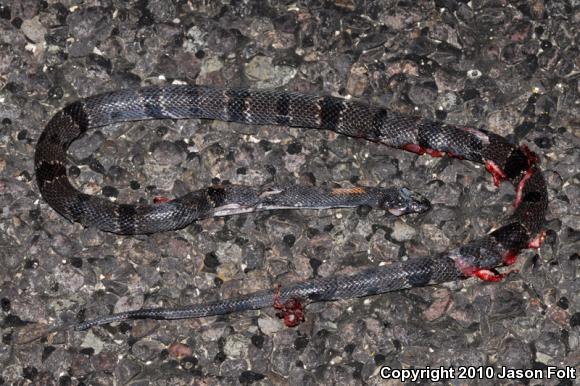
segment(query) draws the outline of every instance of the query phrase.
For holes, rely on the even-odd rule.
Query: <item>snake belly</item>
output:
[[[291,301],[306,303],[358,297],[463,279],[472,276],[494,281],[501,279],[494,268],[514,263],[516,254],[540,240],[548,201],[547,187],[535,155],[526,148],[513,145],[504,138],[486,130],[455,126],[395,112],[382,107],[330,96],[318,96],[286,91],[183,85],[147,87],[135,90],[122,90],[96,95],[69,104],[51,119],[38,140],[35,157],[35,171],[40,192],[49,205],[69,220],[110,232],[122,234],[146,234],[182,228],[200,218],[282,208],[322,208],[366,205],[387,209],[396,214],[427,210],[430,206],[424,198],[405,189],[359,188],[330,189],[298,186],[290,188],[261,190],[253,187],[230,185],[214,185],[168,202],[150,205],[114,203],[104,198],[85,194],[73,187],[67,177],[66,152],[70,143],[90,129],[119,122],[152,119],[172,119],[201,118],[261,125],[277,125],[327,130],[405,150],[439,156],[444,152],[457,158],[485,164],[498,185],[502,179],[511,182],[516,188],[515,211],[502,222],[502,226],[464,245],[433,257],[416,257],[397,264],[368,268],[354,275],[319,278],[237,297],[178,308],[143,309],[98,317],[75,326],[80,330],[107,323],[130,319],[181,319],[223,314],[278,305],[286,313],[291,312],[286,305]]]

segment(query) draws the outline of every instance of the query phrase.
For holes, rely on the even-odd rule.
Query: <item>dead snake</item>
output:
[[[280,208],[323,208],[365,205],[387,209],[396,214],[423,211],[430,207],[426,200],[404,188],[319,188],[297,185],[289,187],[264,189],[235,185],[213,185],[168,202],[148,205],[115,203],[107,199],[82,193],[72,186],[67,177],[66,152],[70,144],[89,129],[119,122],[152,119],[202,118],[261,125],[265,124],[328,130],[421,154],[440,156],[444,153],[454,157],[485,164],[497,186],[504,178],[516,187],[515,211],[499,227],[483,237],[434,257],[419,257],[391,265],[368,268],[354,275],[319,278],[233,298],[172,309],[166,308],[143,309],[104,316],[78,324],[76,330],[127,319],[176,319],[202,317],[274,306],[288,326],[298,325],[304,318],[302,306],[307,303],[366,296],[385,292],[458,280],[473,276],[496,282],[503,277],[494,270],[499,266],[512,264],[521,249],[539,246],[543,236],[542,228],[548,203],[546,182],[537,164],[537,157],[525,147],[517,147],[502,137],[485,130],[456,126],[398,113],[381,107],[329,96],[321,97],[292,92],[181,85],[171,85],[118,91],[92,96],[68,105],[51,119],[38,140],[35,157],[36,178],[42,197],[58,212],[69,220],[110,232],[121,234],[146,234],[183,228],[196,219]]]

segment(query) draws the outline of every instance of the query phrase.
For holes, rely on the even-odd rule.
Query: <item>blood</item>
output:
[[[510,250],[503,256],[503,263],[507,266],[512,265],[516,262],[517,254],[518,256],[518,251],[514,251]]]
[[[444,153],[440,151],[432,149],[426,148],[425,151],[428,154],[433,157],[443,157],[444,155]]]
[[[514,203],[514,207],[517,208],[520,204],[522,200],[523,190],[527,182],[531,177],[533,173],[530,167],[526,172],[524,176],[520,181],[516,189],[516,198]]]
[[[280,298],[280,294],[281,286],[278,287],[274,296],[274,302],[273,306],[276,310],[280,310],[276,314],[277,317],[284,320],[284,324],[288,327],[296,327],[301,323],[305,321],[304,312],[303,306],[299,300],[295,298],[291,298],[287,300],[283,303],[281,303]]]
[[[484,281],[493,282],[499,282],[504,279],[507,274],[508,273],[504,274],[498,273],[492,270],[484,269],[478,269],[474,271],[473,276],[475,276]]]
[[[159,204],[169,202],[170,200],[169,198],[160,196],[158,196],[153,198],[153,203],[155,204]]]
[[[466,159],[463,156],[457,155],[453,153],[448,151],[447,154],[448,157],[457,159],[462,160]]]
[[[455,259],[457,268],[467,277],[476,277],[484,281],[493,282],[498,282],[500,281],[509,275],[518,272],[518,270],[513,270],[503,273],[499,273],[493,269],[479,268],[467,263],[460,258]],[[509,266],[515,264],[519,250],[508,250],[503,256],[502,261],[505,266]],[[528,248],[539,248],[543,242],[546,236],[546,231],[541,231],[536,237],[529,242]]]
[[[499,187],[501,181],[507,179],[507,176],[503,171],[495,162],[486,159],[485,164],[486,170],[492,175],[494,182],[495,187]]]
[[[483,281],[492,282],[499,282],[508,276],[512,274],[518,273],[519,271],[515,269],[509,271],[505,273],[498,273],[497,271],[490,269],[482,269],[474,268],[469,274],[465,272],[463,273],[468,276],[476,277]],[[514,259],[511,263],[515,262],[515,254]]]
[[[410,152],[417,153],[415,154],[421,155],[425,154],[425,150],[422,146],[415,144],[407,144],[403,146],[402,145],[402,149]]]
[[[533,174],[533,165],[539,162],[538,156],[533,152],[525,145],[520,148],[525,154],[527,158],[528,162],[528,168],[522,179],[520,181],[516,189],[516,198],[514,203],[514,207],[517,208],[520,204],[522,200],[524,186]]]
[[[462,272],[464,276],[469,277],[476,277],[483,281],[492,282],[499,282],[509,275],[513,273],[517,273],[517,270],[512,270],[508,272],[504,273],[499,273],[493,269],[481,268],[476,267],[467,263],[460,258],[456,258],[455,261],[457,268]],[[508,252],[504,258],[504,264],[509,265],[515,263],[515,259],[517,255],[517,253]]]
[[[491,269],[480,268],[469,265],[460,259],[456,259],[456,265],[466,277],[476,277],[484,281],[493,282],[499,282],[509,275],[518,272],[517,270],[512,270],[503,274]],[[516,208],[521,204],[523,194],[523,190],[527,182],[533,174],[533,165],[539,162],[538,156],[534,153],[524,144],[521,149],[527,157],[528,163],[528,168],[519,183],[516,189],[516,199],[514,205]],[[498,187],[502,181],[507,179],[507,176],[500,166],[490,160],[485,160],[485,165],[486,169],[492,176],[495,186]],[[401,147],[404,150],[415,153],[419,155],[428,154],[434,157],[441,157],[445,154],[440,151],[428,148],[415,144],[407,144]],[[517,256],[519,251],[515,251],[509,250],[503,257],[503,262],[505,266],[513,265],[516,261]],[[528,248],[539,248],[545,239],[545,231],[541,231],[536,237],[529,242]],[[447,151],[448,157],[459,158],[464,158]],[[483,134],[473,129],[465,128],[465,130],[472,133],[476,131],[478,136]],[[286,303],[284,306],[285,311]]]
[[[530,150],[528,146],[524,144],[524,145],[521,146],[522,151],[525,153],[528,159],[529,166],[539,163],[539,158],[537,155],[537,154]]]
[[[539,249],[545,240],[546,236],[546,233],[543,229],[536,237],[529,241],[528,248],[533,249]]]
[[[440,151],[428,148],[415,144],[407,144],[401,147],[403,148],[401,149],[411,152],[415,153],[419,155],[428,154],[432,156],[433,157],[443,157],[444,153]]]

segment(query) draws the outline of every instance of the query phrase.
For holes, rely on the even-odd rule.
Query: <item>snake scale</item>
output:
[[[277,189],[262,189],[236,185],[213,185],[170,201],[151,205],[115,203],[105,198],[85,194],[74,188],[67,178],[66,153],[70,144],[89,129],[119,122],[152,119],[201,118],[261,125],[278,125],[326,130],[421,154],[427,153],[433,156],[447,155],[484,164],[497,185],[504,179],[516,186],[515,211],[502,221],[502,226],[477,239],[437,256],[412,258],[396,264],[368,268],[354,275],[318,278],[233,298],[197,304],[181,308],[157,308],[136,310],[98,317],[76,325],[77,330],[128,319],[180,319],[216,315],[274,306],[288,326],[298,325],[304,318],[302,305],[314,302],[367,296],[386,292],[458,280],[474,276],[490,281],[498,281],[504,276],[496,271],[497,267],[513,264],[516,256],[522,249],[539,246],[543,238],[542,228],[548,204],[547,187],[536,156],[524,146],[515,146],[502,137],[486,130],[455,126],[395,112],[382,107],[330,96],[317,96],[285,91],[182,85],[169,85],[117,91],[92,96],[67,105],[50,120],[38,141],[35,157],[35,171],[40,192],[49,205],[66,218],[86,226],[120,234],[146,234],[183,228],[197,219],[279,208],[323,208],[365,205],[387,209],[397,215],[426,210],[430,206],[424,198],[404,188],[318,188],[298,185]]]

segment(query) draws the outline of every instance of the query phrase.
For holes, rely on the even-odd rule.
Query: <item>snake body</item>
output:
[[[360,297],[408,288],[459,280],[472,276],[495,281],[501,278],[494,268],[513,263],[516,255],[540,238],[548,203],[547,187],[536,158],[526,147],[515,146],[499,135],[480,129],[454,126],[392,111],[382,107],[329,96],[316,96],[293,92],[182,85],[153,86],[135,90],[122,90],[93,96],[69,104],[52,118],[41,135],[36,148],[35,169],[40,192],[49,205],[69,220],[110,232],[122,234],[146,234],[182,228],[200,218],[280,208],[321,208],[366,205],[387,209],[396,214],[423,211],[430,207],[426,200],[404,188],[371,188],[363,187],[336,189],[301,186],[264,189],[235,185],[213,185],[168,202],[150,205],[114,203],[104,198],[85,194],[74,188],[66,176],[66,152],[70,143],[90,129],[119,122],[152,119],[200,118],[263,125],[277,125],[327,130],[418,153],[439,156],[444,152],[455,157],[485,164],[497,183],[504,178],[516,187],[516,208],[500,227],[478,239],[434,257],[416,257],[400,263],[366,269],[354,275],[319,278],[229,299],[197,304],[182,308],[162,308],[135,310],[101,317],[81,323],[76,328],[80,330],[107,323],[130,319],[179,319],[223,314],[272,306],[283,311],[287,325],[293,325],[292,316],[300,316],[302,303]]]

